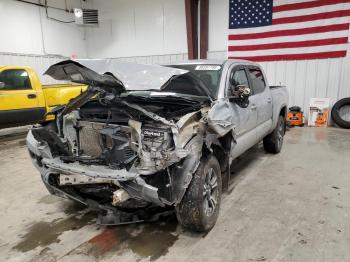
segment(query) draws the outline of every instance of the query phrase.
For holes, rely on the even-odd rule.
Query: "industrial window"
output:
[[[253,68],[249,68],[249,72],[251,80],[252,80],[253,94],[257,94],[263,92],[266,86],[265,80],[261,70],[259,68],[255,68],[255,67]]]
[[[28,74],[25,70],[21,69],[8,69],[10,70],[5,70],[0,73],[0,90],[24,90],[31,89],[30,79],[29,78]]]

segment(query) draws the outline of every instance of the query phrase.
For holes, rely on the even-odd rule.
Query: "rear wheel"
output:
[[[220,166],[216,158],[212,156],[202,158],[201,162],[197,170],[194,174],[191,182],[181,202],[175,207],[178,221],[184,227],[195,231],[206,232],[210,230],[215,224],[218,217],[221,199],[222,184]]]
[[[268,153],[272,153],[276,154],[280,152],[283,144],[283,140],[285,132],[285,119],[283,116],[279,116],[278,120],[277,125],[273,132],[265,137],[263,141],[264,148]]]

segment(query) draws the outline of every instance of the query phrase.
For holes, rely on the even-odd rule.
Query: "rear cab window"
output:
[[[12,91],[21,90],[28,90],[32,89],[28,73],[26,70],[22,69],[9,69],[1,72],[0,73],[0,82],[3,82],[0,86],[0,91],[3,90],[8,90]]]
[[[261,93],[265,90],[266,86],[266,82],[264,78],[264,76],[261,69],[255,66],[249,66],[248,69],[249,75],[251,80],[253,92],[253,95]]]

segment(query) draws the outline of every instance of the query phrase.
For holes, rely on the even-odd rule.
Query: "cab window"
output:
[[[10,70],[5,70],[0,73],[0,83],[0,90],[23,90],[32,89],[31,86],[29,77],[28,72],[22,69],[8,69]]]
[[[263,92],[266,86],[265,80],[262,72],[259,68],[255,67],[248,69],[252,84],[253,92],[253,94],[257,94]]]

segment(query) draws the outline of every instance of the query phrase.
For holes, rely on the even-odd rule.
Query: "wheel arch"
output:
[[[280,110],[280,111],[279,115],[282,116],[287,117],[287,105],[283,105]]]
[[[287,117],[288,110],[287,109],[287,105],[285,105],[281,107],[279,115],[280,116],[284,117],[285,120]],[[284,130],[286,130],[287,126],[287,121],[285,121],[284,124]]]
[[[230,132],[225,135],[221,137],[216,137],[216,136],[209,141],[209,144],[207,140],[205,146],[203,146],[203,155],[208,156],[211,154],[218,160],[220,166],[222,181],[222,189],[223,191],[228,188],[229,178],[229,170],[230,154],[232,143],[233,139],[234,140],[233,136],[231,132]]]

